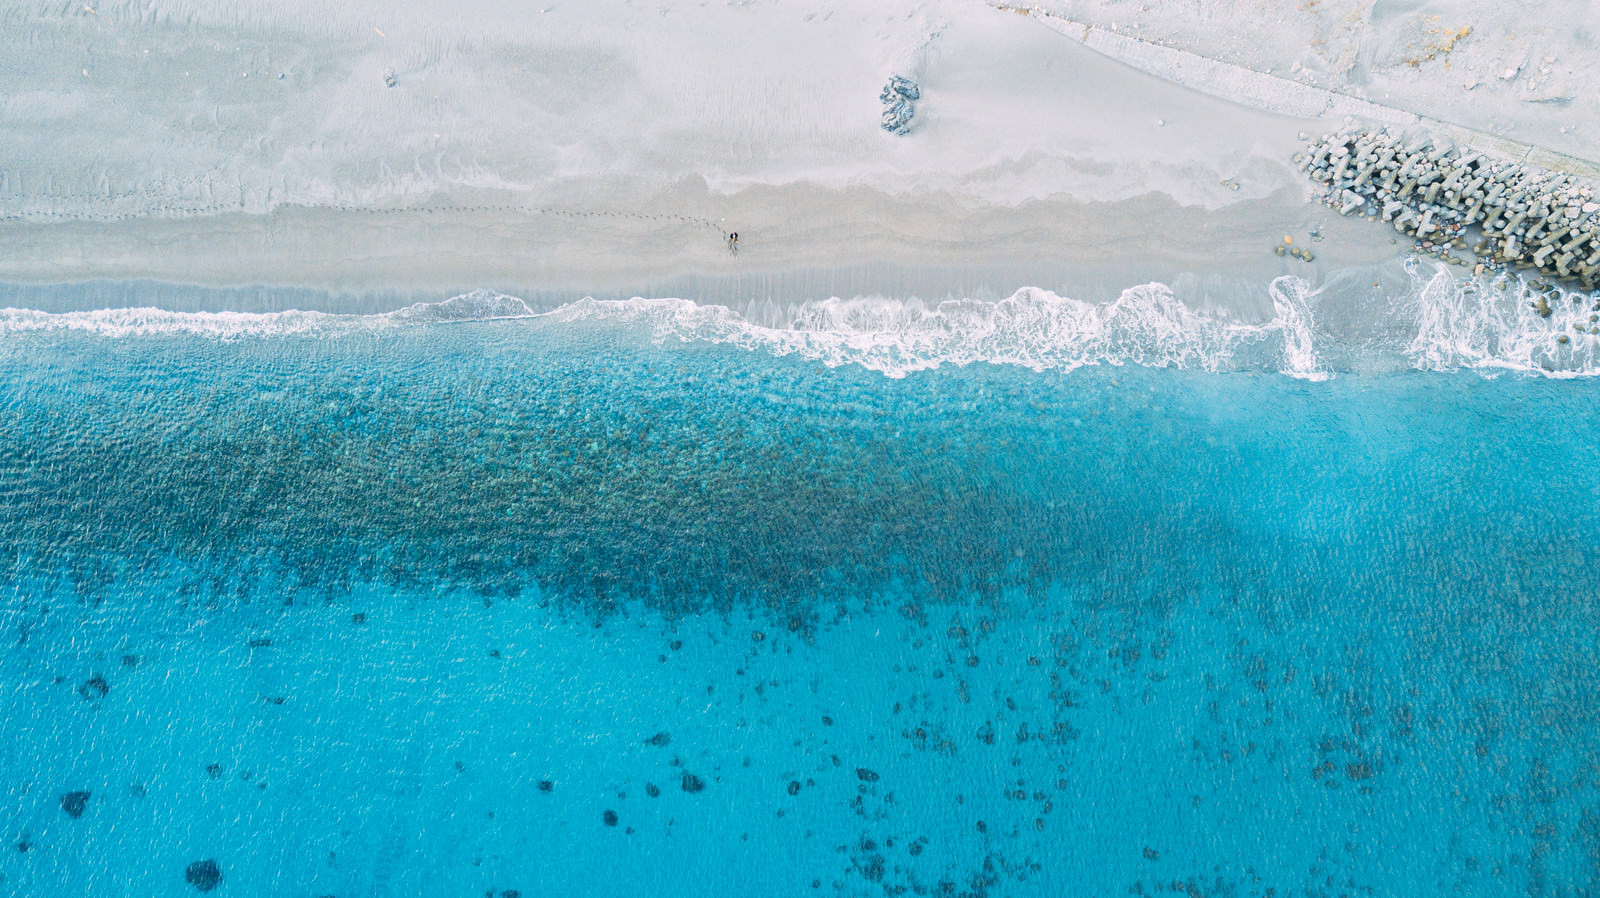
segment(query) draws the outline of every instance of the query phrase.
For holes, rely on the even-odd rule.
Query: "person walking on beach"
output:
[[[739,237],[737,232],[731,232],[728,236],[728,243],[730,251],[733,255],[738,255],[738,241]]]

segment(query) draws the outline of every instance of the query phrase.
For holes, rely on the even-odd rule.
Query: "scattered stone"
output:
[[[685,772],[682,776],[681,787],[684,792],[691,793],[697,793],[701,791],[705,788],[705,784],[703,780],[694,774]]]
[[[619,820],[617,813],[614,810],[608,809],[603,812],[603,821],[605,826],[610,827],[614,827],[618,824]]]
[[[248,641],[248,647],[252,649],[270,647],[274,644],[271,638],[257,638]]]
[[[801,789],[801,783],[798,781],[791,781],[787,787],[787,791],[790,796],[794,796],[798,794]]]
[[[876,772],[867,768],[856,768],[856,774],[858,779],[864,782],[874,782],[880,780],[880,775]]]
[[[547,780],[541,780],[537,785],[539,791],[546,793],[552,792],[554,785],[553,781]]]
[[[1153,861],[1158,861],[1160,857],[1160,853],[1156,850],[1148,846],[1143,848],[1143,856],[1146,860]]]
[[[350,619],[352,624],[359,625],[367,623],[367,615],[364,613],[358,612],[353,614],[352,614]]]
[[[646,741],[647,744],[656,747],[664,747],[671,743],[671,737],[669,733],[663,731],[655,734]]]
[[[830,716],[825,715],[821,717],[821,721],[824,726],[832,726],[834,722]]]
[[[383,74],[383,83],[388,88],[393,88],[397,86],[398,82],[395,72],[391,69],[386,69]]]
[[[70,818],[77,819],[81,817],[85,811],[87,803],[91,795],[89,790],[67,792],[61,796],[60,807]]]
[[[78,690],[83,699],[90,701],[96,701],[104,698],[109,694],[110,684],[101,676],[96,674],[82,683]]]
[[[132,654],[124,654],[121,658],[121,662],[124,667],[133,668],[138,666],[141,662],[140,656]]]
[[[16,848],[19,853],[26,853],[34,846],[28,833],[24,833],[16,844]]]
[[[207,765],[205,769],[210,778],[215,779],[220,778],[222,770],[220,765],[216,763],[212,763]]]
[[[189,863],[184,873],[186,882],[202,892],[209,892],[216,888],[222,878],[222,873],[216,861],[209,859]]]
[[[647,782],[645,786],[645,790],[648,797],[654,798],[659,797],[660,793],[659,787],[653,783]]]

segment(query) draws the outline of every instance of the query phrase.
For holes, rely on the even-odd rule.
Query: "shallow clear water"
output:
[[[640,321],[547,317],[302,336],[23,330],[0,339],[0,818],[0,894],[193,895],[185,865],[214,858],[223,895],[1189,895],[1592,894],[1600,889],[1600,565],[1600,382],[1406,371],[1309,381],[1277,374],[1093,365],[1058,371],[982,364],[884,374],[726,343],[658,342]],[[90,791],[77,818],[62,810],[65,793]]]

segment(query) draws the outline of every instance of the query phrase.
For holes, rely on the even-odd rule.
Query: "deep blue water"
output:
[[[72,331],[7,334],[0,346],[0,895],[191,896],[185,866],[214,858],[223,877],[213,894],[302,896],[793,895],[1600,895],[1600,382],[1414,371],[1306,382],[1279,375],[1097,366],[1055,373],[979,364],[898,378],[723,345],[656,343],[628,324],[530,319],[438,325],[332,337],[101,336]],[[75,818],[62,805],[72,791],[91,793]]]

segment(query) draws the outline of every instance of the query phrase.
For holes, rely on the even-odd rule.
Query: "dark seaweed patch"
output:
[[[221,881],[223,876],[219,866],[215,860],[207,859],[190,863],[185,870],[185,881],[199,891],[208,892],[216,888]]]
[[[83,699],[89,701],[95,701],[105,698],[110,690],[110,684],[100,675],[96,674],[83,682],[79,687],[78,692]]]
[[[91,791],[71,791],[62,795],[60,801],[60,807],[68,816],[74,819],[80,818],[83,814],[91,795]]]

